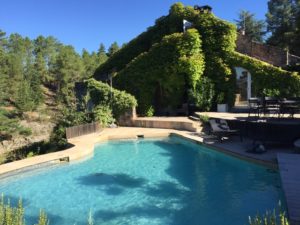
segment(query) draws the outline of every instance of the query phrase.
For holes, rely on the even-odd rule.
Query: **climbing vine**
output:
[[[95,74],[95,79],[99,78],[104,74],[109,74],[116,70],[116,87],[129,92],[137,98],[139,104],[138,113],[147,115],[150,109],[152,115],[153,111],[169,108],[175,108],[187,101],[201,105],[207,110],[215,108],[217,103],[226,103],[233,105],[235,98],[235,67],[239,66],[249,70],[253,76],[254,93],[270,92],[275,90],[281,96],[289,97],[300,94],[300,79],[298,73],[291,73],[246,56],[235,52],[235,47],[237,33],[235,25],[218,18],[213,14],[208,12],[201,12],[181,3],[172,5],[168,15],[158,19],[152,27],[131,41],[98,69]],[[183,19],[187,20],[193,24],[191,29],[183,34]],[[210,104],[206,101],[204,105],[196,102],[195,99],[202,99],[208,92]],[[209,85],[202,85],[198,82],[209,81]],[[202,90],[204,93],[195,93]],[[202,88],[210,88],[208,90]]]
[[[154,110],[168,107],[175,108],[184,101],[184,92],[189,88],[194,89],[197,81],[203,73],[204,67],[204,57],[201,51],[201,41],[199,33],[194,28],[185,33],[176,33],[164,37],[160,43],[154,45],[148,52],[141,54],[129,63],[126,68],[117,73],[114,83],[119,89],[123,89],[136,96],[139,104],[138,113],[145,115],[154,105]]]

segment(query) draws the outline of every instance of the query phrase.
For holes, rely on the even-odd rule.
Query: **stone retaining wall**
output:
[[[237,40],[236,43],[236,51],[243,54],[253,57],[278,67],[284,67],[288,65],[294,65],[298,63],[300,63],[300,57],[295,56],[288,53],[287,51],[280,48],[253,41],[248,37],[244,35],[238,34]]]

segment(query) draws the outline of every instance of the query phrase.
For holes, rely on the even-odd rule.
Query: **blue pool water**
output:
[[[58,225],[87,224],[87,218],[90,210],[94,216],[95,224],[172,225],[195,225],[202,224],[219,225],[223,224],[238,225],[247,224],[248,216],[276,207],[282,197],[279,174],[262,167],[224,155],[197,144],[190,143],[182,139],[174,138],[162,139],[122,141],[107,142],[96,146],[94,157],[84,161],[7,178],[0,181],[0,191],[10,198],[11,202],[15,202],[21,197],[24,203],[27,225],[36,223],[40,207],[45,209],[50,218],[50,225]]]

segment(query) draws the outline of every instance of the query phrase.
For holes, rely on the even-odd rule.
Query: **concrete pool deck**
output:
[[[197,112],[199,113],[195,113],[199,116],[207,116],[213,118],[217,118],[230,120],[234,120],[238,118],[241,119],[247,119],[248,117],[248,113],[238,113],[220,112]],[[299,113],[295,113],[293,118],[296,119],[300,119],[300,115]],[[270,116],[266,116],[262,115],[259,117],[262,119],[267,118]],[[288,115],[284,115],[283,117],[281,115],[281,118],[290,118],[289,117]],[[276,115],[272,117],[275,117],[276,119],[277,115]],[[251,114],[252,116],[253,118],[253,114]]]
[[[298,179],[295,172],[297,170],[299,175],[300,168],[300,156],[295,154],[291,151],[287,152],[291,154],[286,154],[286,149],[269,150],[263,154],[255,154],[247,152],[247,141],[241,142],[237,139],[226,140],[221,143],[213,140],[204,142],[204,138],[197,132],[169,129],[146,128],[132,127],[120,127],[118,128],[109,128],[105,129],[99,133],[92,134],[74,138],[69,140],[69,143],[73,145],[70,149],[38,156],[6,164],[0,165],[0,175],[2,176],[15,171],[21,171],[29,167],[49,162],[69,161],[73,161],[86,158],[93,155],[95,143],[109,140],[132,139],[136,139],[139,134],[146,138],[165,137],[172,135],[179,136],[204,145],[212,148],[217,151],[225,153],[241,159],[264,165],[274,169],[278,168],[277,165],[277,157],[279,162],[286,162],[280,159],[285,155],[289,155],[290,158],[295,158],[291,168],[296,168],[297,163],[299,165],[296,170],[288,169],[293,175],[288,175],[289,179],[282,178],[283,185],[287,198],[289,213],[293,225],[300,225],[299,213],[294,216],[294,205],[289,205],[289,198],[297,199],[292,201],[299,209],[300,195],[300,191],[298,190],[300,186],[299,179],[296,184],[293,179]],[[287,173],[285,163],[283,167],[280,164],[280,173],[284,172],[284,175],[280,175],[285,178]],[[286,187],[292,188],[292,190],[284,188]],[[288,193],[294,193],[291,195]],[[280,154],[284,152],[285,154]]]
[[[289,154],[279,153],[278,156],[278,162],[280,170],[281,179],[288,207],[288,211],[289,217],[291,221],[291,224],[296,225],[300,225],[300,169],[300,155],[293,155]]]

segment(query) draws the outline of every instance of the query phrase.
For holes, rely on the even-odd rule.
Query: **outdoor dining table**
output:
[[[300,109],[300,102],[295,100],[283,100],[279,102],[279,117],[284,116],[284,114],[288,113],[291,118],[293,118],[295,113],[299,111]]]

